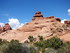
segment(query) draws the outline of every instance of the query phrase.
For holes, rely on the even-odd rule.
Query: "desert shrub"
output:
[[[30,42],[33,42],[34,41],[34,37],[33,36],[29,36],[28,38]]]
[[[41,51],[42,53],[70,53],[70,42],[64,42],[57,37],[53,37],[47,40],[44,40],[43,39],[39,41],[34,42],[31,44],[31,43],[19,43],[19,41],[18,40],[12,40],[9,43],[8,41],[0,39],[0,53],[40,53]],[[31,38],[33,38],[32,36]],[[32,39],[31,40],[32,40]],[[32,42],[32,41],[31,41]]]
[[[9,41],[0,39],[0,45],[4,44],[8,42]]]
[[[25,43],[24,44],[23,42],[22,47],[21,53],[39,53],[38,48],[32,45]]]
[[[8,45],[10,43],[6,42],[4,44],[3,42],[0,46],[0,53],[4,53],[5,51],[6,49],[7,51]]]
[[[40,42],[37,42],[33,44],[38,47],[42,47],[44,45]]]
[[[11,43],[10,41],[7,49],[6,49],[4,53],[20,53],[21,47],[21,45],[18,40],[11,40]]]
[[[56,37],[53,37],[49,39],[46,41],[46,47],[48,47],[56,49],[60,48],[63,44],[63,43],[60,39]]]
[[[0,46],[2,43],[2,39],[0,39]]]
[[[57,53],[70,53],[70,42],[64,42],[63,46],[57,50]]]
[[[55,23],[52,23],[52,25],[55,25]]]
[[[39,51],[37,47],[33,46],[31,46],[30,49],[31,53],[39,53]]]
[[[43,39],[43,36],[39,36],[41,35],[38,36],[40,41],[44,40]]]
[[[26,43],[22,43],[21,47],[22,45],[20,53],[31,53],[30,47],[32,47],[30,45]]]
[[[56,53],[56,50],[51,48],[46,48],[48,49],[44,52],[47,53]]]

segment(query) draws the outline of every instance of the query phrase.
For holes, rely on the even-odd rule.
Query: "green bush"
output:
[[[57,50],[57,53],[70,53],[70,42],[64,42],[63,46]]]
[[[63,44],[63,43],[60,39],[56,37],[53,37],[49,39],[46,41],[46,47],[57,49],[61,47]]]
[[[40,41],[44,40],[43,39],[43,36],[39,36],[41,35],[38,36]]]
[[[34,37],[33,36],[29,36],[28,38],[30,42],[33,42],[34,41]]]
[[[4,53],[20,53],[21,47],[21,45],[18,40],[11,40],[11,42],[9,42],[8,47],[5,51]]]
[[[5,40],[0,39],[0,53],[41,53],[39,52],[46,53],[70,53],[70,42],[65,42],[61,41],[58,37],[53,37],[47,40],[40,39],[42,40],[35,42],[33,42],[34,39],[32,36],[28,39],[32,40],[30,41],[34,43],[30,44],[31,43],[19,43],[19,41],[17,40],[12,40],[9,42]]]
[[[51,48],[46,48],[48,49],[44,52],[47,53],[56,53],[56,50]]]

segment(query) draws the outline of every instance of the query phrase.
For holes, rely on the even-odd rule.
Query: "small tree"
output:
[[[51,37],[53,38],[48,39],[46,43],[47,45],[45,46],[56,49],[60,48],[63,44],[63,43],[60,39],[56,37]]]
[[[43,39],[43,36],[39,36],[41,35],[38,36],[40,41],[44,40]]]
[[[34,37],[33,36],[29,36],[28,38],[30,42],[33,42],[34,41]]]
[[[18,40],[11,40],[11,42],[9,42],[8,47],[4,52],[5,53],[20,53],[22,47],[21,46],[21,42],[20,44]]]

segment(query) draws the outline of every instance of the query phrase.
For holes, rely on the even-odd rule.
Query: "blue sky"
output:
[[[0,23],[8,23],[8,22],[12,22],[11,20],[11,18],[13,21],[16,21],[12,19],[18,19],[16,20],[17,22],[19,22],[20,25],[23,25],[23,23],[29,22],[33,18],[33,16],[35,14],[36,11],[41,11],[44,17],[47,17],[47,16],[55,16],[55,17],[58,17],[61,18],[63,20],[63,19],[67,19],[70,20],[70,0],[0,0]],[[69,9],[69,10],[68,9]],[[68,12],[69,11],[69,12]],[[69,15],[68,14],[69,14]],[[14,22],[13,22],[14,23]],[[14,26],[15,26],[15,25]]]

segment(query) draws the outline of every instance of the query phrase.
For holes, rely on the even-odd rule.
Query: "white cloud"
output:
[[[62,21],[61,19],[61,23],[65,23],[63,22],[66,20],[68,19],[63,19]]]
[[[68,15],[70,15],[70,9],[68,9]]]
[[[0,23],[0,26],[3,27],[4,25],[4,23]]]
[[[68,12],[70,12],[70,9],[68,9]]]
[[[13,28],[11,29],[15,29],[24,25],[26,23],[19,23],[21,22],[17,19],[15,18],[11,18],[8,20],[9,22],[8,21],[9,25]],[[5,24],[6,23],[0,23],[0,25],[2,28]]]
[[[18,19],[11,18],[10,20],[9,18],[9,22],[8,22],[13,29],[15,29],[24,25],[23,23],[20,23]]]

